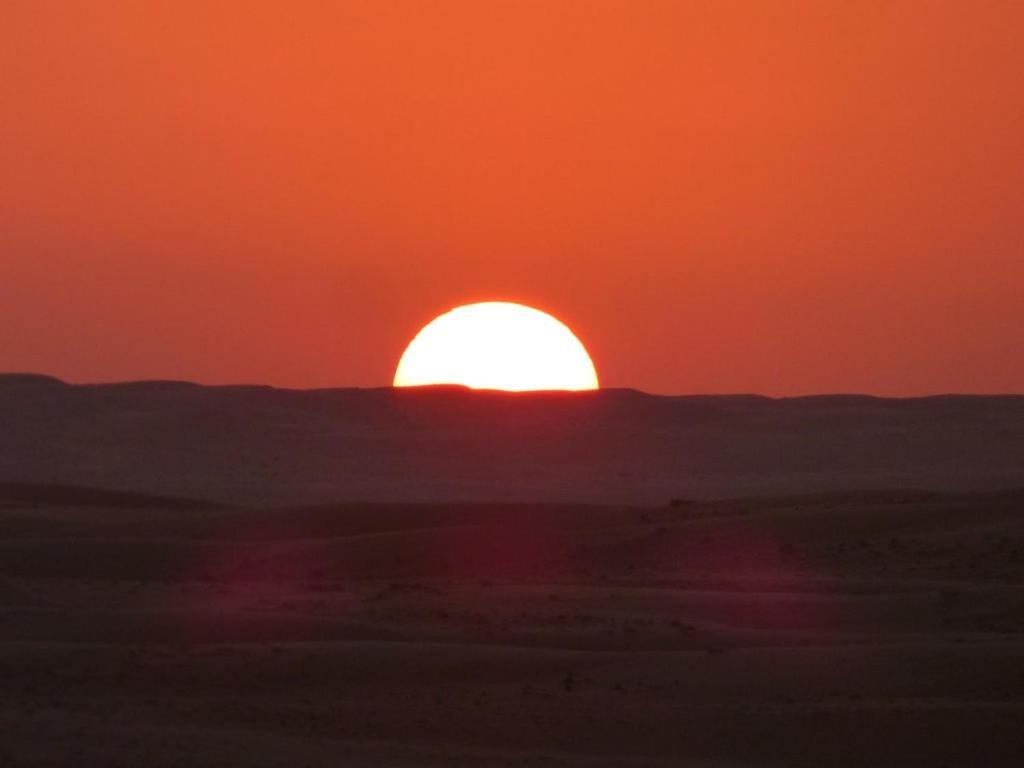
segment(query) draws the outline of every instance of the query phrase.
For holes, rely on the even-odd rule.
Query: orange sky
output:
[[[550,311],[570,325],[591,350],[603,384],[666,392],[887,393],[1024,390],[1024,2],[913,2],[645,2],[641,0],[247,3],[106,3],[99,0],[8,0],[0,17],[0,369],[47,372],[76,381],[152,378],[306,386],[386,385],[407,340],[431,317],[458,303],[488,299],[520,300]]]

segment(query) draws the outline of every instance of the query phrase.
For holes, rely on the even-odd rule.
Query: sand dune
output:
[[[289,391],[250,387],[212,388],[173,382],[74,387],[46,377],[4,376],[0,386],[0,765],[35,766],[697,766],[724,768],[775,766],[1017,766],[1024,724],[1024,514],[1024,415],[1024,397],[863,398],[656,397],[628,391],[517,396],[446,389]]]
[[[368,504],[275,508],[215,508],[118,496],[111,507],[94,504],[104,491],[66,489],[28,489],[0,489],[0,757],[4,765],[308,766],[1002,766],[1019,765],[1024,717],[1024,492],[823,494],[644,507],[568,505]]]
[[[674,497],[699,499],[884,488],[977,491],[1024,487],[1024,397],[941,397],[898,400],[851,396],[774,399],[753,396],[659,397],[628,390],[535,394],[471,393],[458,389],[289,391],[262,387],[203,387],[187,383],[151,382],[73,387],[44,376],[0,375],[0,480],[84,486],[249,505],[289,505],[339,501],[456,501],[583,502],[605,504],[661,504]]]

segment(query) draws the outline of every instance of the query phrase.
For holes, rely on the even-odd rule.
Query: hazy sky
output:
[[[662,2],[581,0],[401,2],[133,2],[6,0],[0,10],[0,370],[32,370],[79,381],[151,378],[321,386],[388,385],[403,347],[422,324],[455,304],[484,299],[521,300],[552,312],[572,327],[590,349],[604,384],[665,392],[864,392],[1024,391],[1024,4],[1018,1]]]

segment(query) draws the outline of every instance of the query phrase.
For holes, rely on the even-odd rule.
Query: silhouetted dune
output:
[[[65,387],[69,386],[58,378],[39,374],[21,373],[0,373],[0,387],[5,389],[24,388],[36,389],[44,387]]]
[[[0,480],[114,488],[132,492],[250,504],[316,503],[343,500],[400,501],[475,500],[537,502],[662,503],[672,498],[701,498],[882,488],[976,491],[1024,486],[1024,396],[949,396],[906,399],[842,396],[772,399],[753,395],[669,397],[624,390],[510,394],[445,387],[416,390],[354,389],[294,391],[252,386],[206,387],[178,381],[71,386],[43,376],[9,375],[0,378]]]

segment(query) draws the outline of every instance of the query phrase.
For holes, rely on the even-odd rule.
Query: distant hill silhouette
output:
[[[665,397],[626,389],[584,393],[522,393],[473,392],[459,388],[287,390],[256,386],[207,387],[183,382],[140,382],[104,385],[68,385],[47,376],[0,375],[0,482],[105,487],[136,493],[251,504],[287,504],[341,501],[517,501],[659,504],[678,499],[884,488],[959,491],[996,490],[1024,486],[1024,396],[947,396],[901,399],[838,395],[776,399],[751,395]]]

